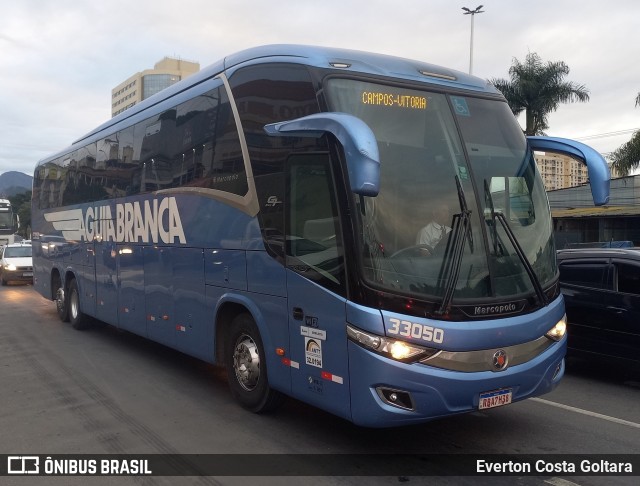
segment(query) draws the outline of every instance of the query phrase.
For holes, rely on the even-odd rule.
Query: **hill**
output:
[[[8,171],[0,175],[0,193],[8,197],[20,193],[31,190],[32,188],[33,177],[24,173],[15,171]]]

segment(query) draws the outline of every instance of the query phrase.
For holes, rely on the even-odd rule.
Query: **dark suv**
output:
[[[640,248],[628,249],[594,249],[559,250],[558,255],[561,289],[565,300],[568,324],[568,346],[570,350],[633,361],[640,362]]]

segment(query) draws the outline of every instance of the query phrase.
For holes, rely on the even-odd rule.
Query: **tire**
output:
[[[55,296],[55,300],[57,313],[59,317],[62,322],[69,322],[69,315],[68,302],[65,293],[64,289],[61,284],[59,276],[53,277],[52,283],[53,295]]]
[[[80,310],[80,298],[76,280],[72,279],[69,284],[67,304],[68,310],[69,320],[73,328],[79,330],[85,330],[89,325],[89,318]]]
[[[270,388],[268,381],[264,349],[259,331],[252,317],[248,314],[240,314],[233,319],[228,333],[225,340],[225,362],[230,389],[233,396],[244,408],[256,413],[266,412],[276,409],[282,402],[284,397],[281,393]]]

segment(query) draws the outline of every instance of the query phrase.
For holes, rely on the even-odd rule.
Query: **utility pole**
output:
[[[471,26],[470,47],[469,75],[473,74],[473,52],[474,30],[474,20],[475,14],[483,13],[483,5],[481,5],[472,10],[466,7],[462,7],[462,10],[464,10],[464,15],[471,15]]]

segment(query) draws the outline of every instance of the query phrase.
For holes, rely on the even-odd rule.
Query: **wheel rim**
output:
[[[70,312],[72,319],[76,319],[78,317],[79,313],[79,301],[78,296],[76,292],[72,292],[70,298]]]
[[[238,339],[234,348],[233,363],[236,378],[239,384],[247,391],[253,391],[256,387],[258,383],[260,375],[260,361],[258,347],[256,343],[249,335],[243,334]]]
[[[56,296],[56,304],[58,312],[62,312],[64,311],[65,301],[65,297],[63,287],[62,289],[61,287],[57,289]]]

